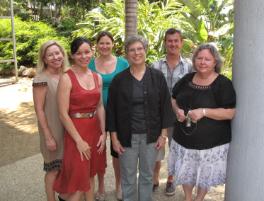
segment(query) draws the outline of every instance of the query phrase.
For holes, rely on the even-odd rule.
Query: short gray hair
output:
[[[148,47],[148,41],[142,36],[138,35],[135,35],[128,37],[125,42],[125,52],[127,55],[129,47],[133,44],[137,42],[140,42],[143,46],[145,51],[147,51]]]
[[[207,49],[211,53],[214,58],[216,62],[215,68],[215,72],[220,73],[221,68],[223,63],[223,61],[220,55],[220,54],[217,49],[213,44],[207,43],[206,44],[202,44],[199,46],[198,47],[194,52],[192,59],[192,61],[194,69],[196,69],[195,64],[195,60],[198,54],[203,50]]]

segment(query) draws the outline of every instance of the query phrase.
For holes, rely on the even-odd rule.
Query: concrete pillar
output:
[[[235,0],[235,27],[234,50],[233,81],[237,94],[237,113],[232,125],[233,137],[231,144],[227,172],[227,180],[225,197],[225,201],[264,201],[264,0]]]

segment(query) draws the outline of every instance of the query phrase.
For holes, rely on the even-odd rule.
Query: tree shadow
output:
[[[36,118],[32,102],[22,102],[19,106],[15,111],[9,111],[4,109],[0,109],[0,140],[1,138],[0,145],[0,166],[1,166],[17,161],[17,160],[31,156],[39,152],[39,135],[38,137]]]

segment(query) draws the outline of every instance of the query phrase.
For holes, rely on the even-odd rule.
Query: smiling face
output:
[[[168,34],[165,39],[165,45],[166,53],[172,55],[179,55],[180,53],[180,51],[183,45],[183,41],[179,33],[176,33],[172,34]]]
[[[103,35],[97,43],[97,49],[99,54],[103,56],[107,56],[112,54],[112,50],[114,46],[113,42],[106,34],[104,37]]]
[[[140,42],[135,42],[131,44],[130,44],[127,51],[127,58],[132,66],[135,65],[145,65],[146,56],[146,52],[142,43]]]
[[[194,61],[195,67],[198,73],[205,74],[210,74],[214,72],[215,72],[216,61],[214,57],[208,49],[202,49],[197,55]]]
[[[72,56],[73,61],[74,59],[74,64],[81,67],[87,67],[87,66],[89,63],[92,56],[92,51],[90,45],[87,43],[85,42],[81,44],[76,52]]]
[[[64,59],[64,56],[60,49],[57,45],[51,45],[51,46],[47,48],[44,57],[44,63],[46,64],[47,68],[52,68],[57,69],[62,68]]]

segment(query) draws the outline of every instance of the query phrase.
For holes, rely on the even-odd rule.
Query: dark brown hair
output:
[[[179,34],[181,39],[183,39],[183,36],[181,30],[173,28],[169,28],[165,33],[164,41],[166,41],[167,36],[170,35],[175,34],[175,33]]]
[[[113,43],[114,41],[114,39],[111,33],[107,31],[102,31],[100,32],[99,32],[96,39],[96,43],[98,43],[102,37],[106,36],[110,38]]]

